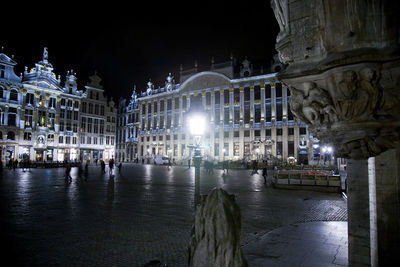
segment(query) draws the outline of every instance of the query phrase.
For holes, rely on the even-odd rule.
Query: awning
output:
[[[305,150],[301,150],[300,149],[299,154],[303,154],[307,155],[309,153]]]

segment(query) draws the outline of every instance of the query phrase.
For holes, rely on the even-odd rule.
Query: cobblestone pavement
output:
[[[112,180],[108,174],[100,174],[100,166],[90,166],[87,180],[78,178],[76,167],[72,169],[73,182],[67,184],[64,179],[64,169],[33,169],[29,172],[18,170],[4,170],[0,182],[0,214],[1,240],[8,246],[2,250],[3,259],[11,259],[15,266],[141,266],[148,261],[157,259],[171,266],[187,266],[187,246],[194,217],[194,169],[175,165],[170,169],[164,166],[124,164],[121,175],[117,173]],[[201,193],[205,194],[214,187],[221,187],[231,193],[235,194],[242,213],[243,238],[242,242],[246,253],[252,253],[245,249],[259,242],[264,242],[271,231],[299,224],[327,221],[347,221],[346,202],[337,194],[306,191],[280,190],[265,186],[260,174],[251,175],[251,170],[229,170],[229,175],[223,175],[219,169],[212,175],[201,172]],[[247,254],[254,260],[254,255]]]

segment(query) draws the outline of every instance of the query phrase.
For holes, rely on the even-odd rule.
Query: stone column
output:
[[[270,82],[271,90],[271,121],[273,125],[276,121],[276,93],[275,82]]]
[[[239,87],[240,93],[240,125],[243,126],[244,124],[244,87]]]
[[[160,112],[161,114],[160,109],[160,99],[157,99],[157,131],[160,127]]]
[[[265,123],[265,84],[260,84],[260,89],[261,101],[260,99],[261,107],[261,125],[262,125],[261,129],[264,129]]]
[[[254,119],[254,85],[251,85],[250,88],[250,123],[251,127],[253,127]],[[253,138],[252,140],[254,140]]]
[[[272,0],[271,4],[280,28],[276,44],[280,60],[288,66],[278,74],[278,79],[288,86],[291,92],[290,104],[294,115],[299,119],[309,125],[309,131],[324,143],[329,143],[335,146],[335,157],[348,158],[348,200],[349,266],[395,266],[400,265],[398,254],[400,250],[400,197],[399,182],[400,178],[399,161],[400,121],[400,55],[399,20],[400,6],[393,1],[379,0],[370,1],[350,0],[325,1],[321,0],[304,0],[300,6],[296,1]]]

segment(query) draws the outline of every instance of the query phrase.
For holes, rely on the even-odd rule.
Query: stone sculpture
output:
[[[194,227],[189,250],[189,267],[247,267],[248,265],[243,255],[241,247],[241,215],[239,206],[236,204],[234,195],[230,195],[225,191],[221,189],[213,189],[208,196],[202,196],[200,205],[197,208]]]

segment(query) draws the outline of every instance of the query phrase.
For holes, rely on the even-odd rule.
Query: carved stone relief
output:
[[[296,117],[310,125],[310,130],[322,140],[336,145],[336,156],[341,157],[359,159],[377,155],[394,146],[399,139],[399,119],[400,107],[399,103],[400,95],[400,77],[390,82],[386,81],[385,88],[381,83],[381,77],[389,72],[392,77],[397,71],[384,69],[378,64],[360,64],[347,67],[339,68],[322,73],[318,75],[297,77],[285,81],[288,85],[291,92],[290,105],[293,113]]]

